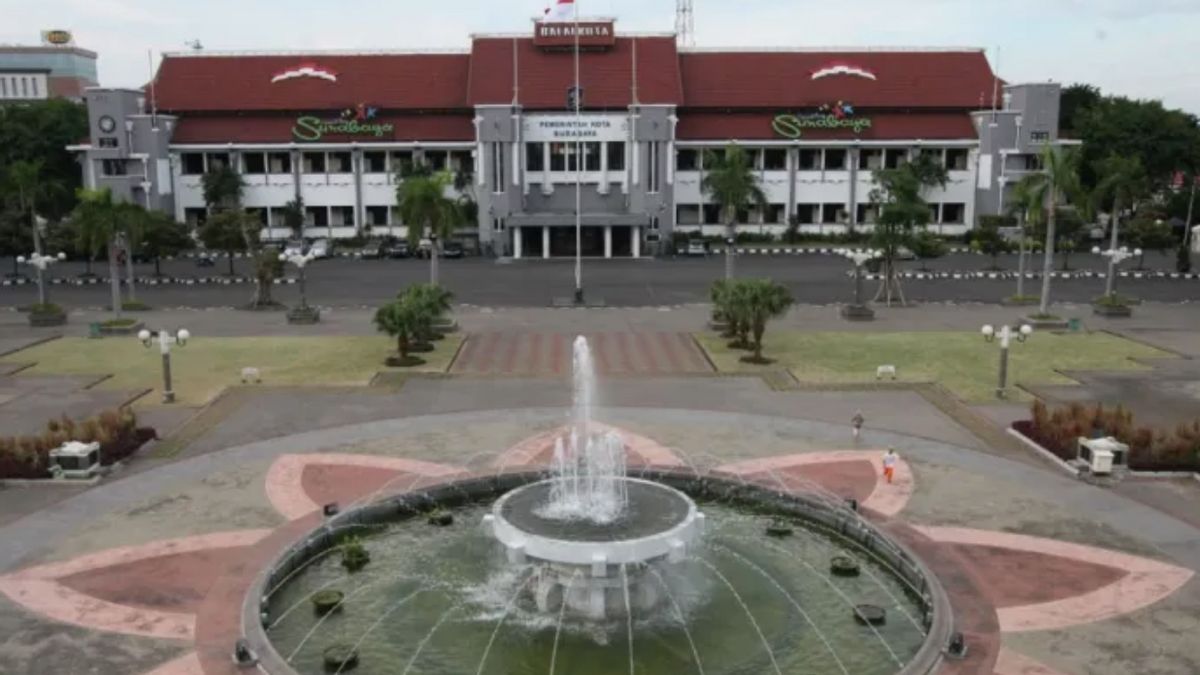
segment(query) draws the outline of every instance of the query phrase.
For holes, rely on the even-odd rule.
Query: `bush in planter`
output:
[[[152,309],[149,305],[143,302],[135,300],[131,300],[122,302],[122,309],[125,311],[148,311]]]
[[[117,319],[111,319],[101,322],[101,325],[106,328],[128,328],[137,324],[137,320],[132,318],[119,318]]]
[[[342,559],[342,565],[350,572],[356,572],[360,570],[370,562],[370,554],[357,536],[350,536],[345,539],[341,545]]]
[[[32,315],[60,315],[65,314],[63,308],[53,303],[46,303],[44,304],[33,304],[28,307],[28,312]]]

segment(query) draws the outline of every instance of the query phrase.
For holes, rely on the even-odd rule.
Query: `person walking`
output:
[[[892,484],[894,477],[895,469],[898,459],[898,455],[894,448],[889,447],[883,458],[883,474],[888,484]]]
[[[859,409],[852,418],[853,436],[856,442],[859,439],[865,419],[862,413],[861,409]]]

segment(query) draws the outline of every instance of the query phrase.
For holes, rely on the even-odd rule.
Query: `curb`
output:
[[[1052,463],[1063,471],[1074,477],[1078,478],[1081,472],[1068,464],[1063,460],[1010,426],[1006,432],[1028,448],[1034,451]]]

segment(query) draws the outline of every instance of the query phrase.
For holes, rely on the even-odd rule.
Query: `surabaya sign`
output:
[[[540,47],[574,47],[577,35],[580,47],[610,47],[615,45],[614,21],[582,21],[580,22],[535,22],[534,45]]]
[[[292,131],[294,138],[299,141],[310,142],[320,141],[327,136],[356,136],[380,138],[391,137],[395,130],[394,124],[375,121],[379,109],[359,103],[356,107],[344,109],[338,118],[322,118],[315,116],[303,116],[297,119]]]
[[[853,106],[839,101],[836,105],[824,105],[814,113],[801,115],[791,114],[779,114],[772,120],[772,127],[776,134],[785,138],[798,139],[802,137],[805,129],[849,129],[855,134],[861,134],[864,130],[872,128],[872,119],[865,117],[856,117]]]

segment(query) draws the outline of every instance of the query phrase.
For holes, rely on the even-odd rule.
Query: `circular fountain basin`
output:
[[[524,558],[570,565],[625,564],[646,562],[666,557],[679,558],[685,554],[688,546],[702,533],[705,518],[692,499],[682,492],[666,485],[640,479],[625,479],[628,495],[628,505],[622,516],[609,523],[598,523],[583,519],[558,520],[545,517],[538,512],[547,503],[554,481],[550,480],[530,484],[508,493],[495,502],[491,513],[484,520],[495,538],[506,547],[513,562],[522,562]]]

